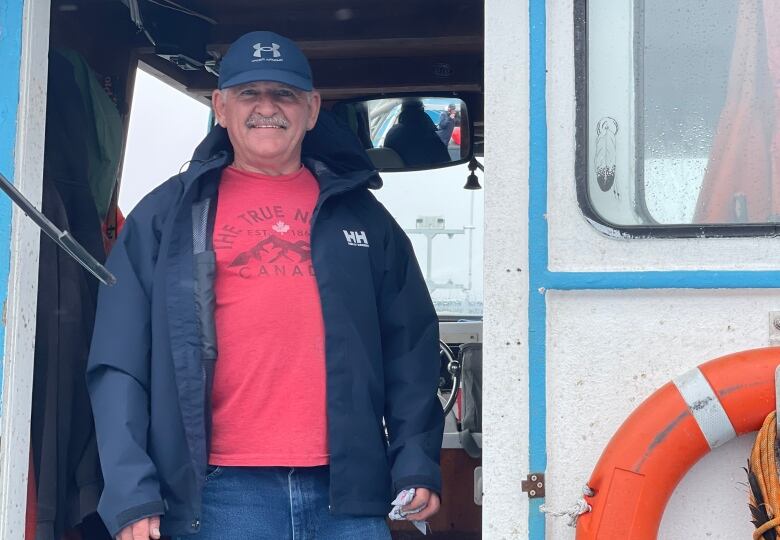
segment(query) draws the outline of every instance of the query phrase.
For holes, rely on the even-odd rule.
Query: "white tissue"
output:
[[[392,520],[406,520],[406,516],[421,512],[427,505],[427,503],[419,508],[404,512],[401,508],[409,503],[413,500],[415,492],[414,488],[406,490],[402,490],[392,502],[393,508],[387,516]],[[414,525],[423,535],[427,535],[427,522],[411,520]]]

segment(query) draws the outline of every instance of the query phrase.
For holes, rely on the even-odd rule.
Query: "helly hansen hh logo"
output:
[[[351,231],[343,230],[346,240],[348,245],[352,246],[361,247],[369,247],[369,245],[365,231]]]

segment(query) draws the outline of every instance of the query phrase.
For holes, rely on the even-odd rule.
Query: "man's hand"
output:
[[[154,517],[144,518],[133,523],[122,529],[116,537],[116,540],[157,540],[161,537],[159,529],[160,525],[160,516],[152,516]]]
[[[411,502],[407,505],[402,507],[402,512],[407,513],[406,519],[410,521],[423,521],[434,515],[440,509],[440,500],[439,495],[430,491],[429,489],[420,487],[415,489],[415,495]],[[424,508],[417,513],[408,513],[420,508]]]

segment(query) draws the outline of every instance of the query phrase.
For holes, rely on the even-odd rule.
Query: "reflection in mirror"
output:
[[[397,171],[438,167],[465,161],[470,157],[469,125],[466,105],[462,100],[450,97],[431,97],[409,96],[340,103],[333,107],[333,112],[348,124],[360,139],[377,169],[385,171]]]

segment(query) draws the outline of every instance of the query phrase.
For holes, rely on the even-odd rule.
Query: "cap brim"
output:
[[[220,80],[218,85],[219,89],[223,89],[252,82],[266,81],[271,82],[277,82],[289,85],[308,92],[312,90],[312,82],[309,78],[287,71],[268,69],[260,69],[243,72],[223,82]]]

